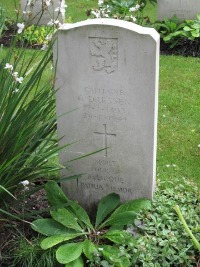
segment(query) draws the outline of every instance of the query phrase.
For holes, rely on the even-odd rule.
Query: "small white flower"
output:
[[[25,186],[29,185],[29,181],[27,180],[23,180],[25,181],[19,182],[24,186]]]
[[[54,21],[54,24],[59,27],[61,26],[61,24],[59,20],[55,20],[57,21]]]
[[[16,77],[16,81],[20,83],[22,83],[22,82],[24,78],[22,77]]]
[[[54,25],[52,18],[47,24],[47,25],[52,26]]]
[[[135,7],[131,7],[130,9],[129,7],[129,12],[133,12],[137,10]]]
[[[41,50],[46,51],[48,47],[48,45],[47,44],[43,44],[42,48],[41,49]]]
[[[50,26],[56,25],[57,26],[61,26],[61,22],[60,24],[59,20],[52,20],[52,19],[46,24]]]
[[[137,11],[140,7],[141,6],[137,4],[135,7],[133,7],[129,8],[129,12],[133,12]]]
[[[97,18],[100,18],[100,12],[92,10],[91,13],[92,14]]]
[[[10,69],[12,71],[13,70],[13,66],[11,64],[7,63],[6,64],[4,68],[5,69]]]
[[[50,41],[52,39],[52,35],[50,34],[46,36],[45,40]]]
[[[25,26],[24,27],[24,23],[17,23],[18,31],[19,34],[22,33],[23,30]]]
[[[200,148],[200,144],[199,143],[197,147]]]
[[[174,167],[176,167],[176,164],[171,165]]]
[[[66,7],[67,9],[67,5],[66,5],[64,0],[63,0],[60,5],[60,7],[58,7],[54,10],[57,12],[60,12],[64,18],[65,12]]]
[[[17,88],[13,91],[16,93],[20,92],[19,91],[19,89]]]
[[[98,248],[99,251],[103,251],[103,248]]]
[[[12,72],[12,76],[16,78],[18,77],[18,72],[14,72],[13,74]]]
[[[50,6],[51,2],[51,0],[46,0],[45,2],[46,6]]]
[[[99,6],[103,4],[104,2],[104,0],[98,0],[98,4]]]
[[[29,15],[33,13],[29,10],[25,11],[23,11],[23,14],[26,14]]]
[[[134,18],[131,14],[130,18],[132,19],[133,23],[134,22],[137,20],[135,16]]]
[[[168,164],[165,166],[168,168],[171,166]]]

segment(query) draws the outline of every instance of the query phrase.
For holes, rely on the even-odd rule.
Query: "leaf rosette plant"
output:
[[[59,263],[63,264],[67,267],[74,266],[84,266],[84,257],[89,261],[93,261],[95,257],[101,257],[109,263],[115,266],[127,267],[131,265],[129,258],[123,255],[119,249],[119,245],[132,245],[136,240],[130,232],[124,230],[124,225],[133,224],[136,218],[137,212],[144,208],[149,208],[151,204],[150,200],[142,199],[128,201],[121,205],[119,195],[112,193],[104,197],[100,202],[97,209],[96,219],[94,224],[92,224],[86,211],[76,202],[68,199],[55,181],[48,181],[45,188],[49,204],[52,208],[50,213],[52,218],[40,219],[33,221],[32,226],[34,230],[48,237],[42,240],[41,245],[42,249],[47,249],[56,246],[56,258]]]

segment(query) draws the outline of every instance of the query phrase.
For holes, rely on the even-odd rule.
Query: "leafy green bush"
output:
[[[196,20],[187,20],[181,23],[180,22],[176,17],[175,17],[171,19],[165,19],[165,20],[161,22],[157,22],[152,25],[161,35],[162,39],[169,48],[170,49],[177,49],[179,55],[180,54],[187,55],[187,50],[191,50],[191,46],[193,48],[190,54],[188,55],[199,56],[200,54],[200,15],[199,13]],[[167,50],[167,48],[165,45],[165,50]]]
[[[119,206],[120,200],[119,195],[112,193],[102,199],[98,206],[95,224],[92,224],[85,210],[74,201],[69,200],[64,194],[55,181],[48,181],[45,187],[49,203],[54,209],[50,212],[52,217],[51,219],[40,219],[33,221],[32,228],[43,235],[47,236],[41,243],[41,247],[45,250],[53,247],[61,243],[65,243],[56,247],[56,257],[59,263],[64,264],[67,266],[84,266],[83,255],[92,265],[92,261],[97,267],[97,258],[102,264],[102,257],[103,261],[117,267],[127,267],[131,266],[130,257],[127,253],[122,253],[120,246],[132,247],[136,239],[128,232],[124,230],[124,226],[128,224],[133,223],[138,211],[139,211],[143,208],[148,208],[152,203],[148,200],[141,199],[128,201]]]
[[[49,43],[49,39],[51,39],[51,37],[54,31],[54,28],[49,26],[41,26],[31,25],[24,30],[23,35],[18,35],[18,40],[22,42],[23,41],[27,42],[30,45],[35,46],[47,44]]]
[[[173,181],[170,187],[171,182],[169,180],[166,189],[157,188],[155,196],[152,204],[152,208],[148,211],[140,214],[137,218],[139,220],[143,223],[144,230],[143,231],[143,235],[137,239],[137,244],[133,251],[133,255],[138,254],[133,266],[137,267],[139,266],[148,267],[152,266],[155,267],[186,266],[188,267],[197,265],[198,257],[198,250],[193,245],[188,235],[185,231],[174,209],[174,205],[179,205],[181,211],[186,220],[188,225],[192,230],[198,228],[200,222],[199,191],[199,187],[183,178],[178,185],[173,187],[173,184],[178,181]],[[200,240],[200,233],[196,233],[197,240]]]
[[[89,13],[92,17],[97,18],[112,18],[124,20],[134,22],[141,25],[144,23],[145,19],[149,21],[149,18],[144,18],[143,15],[143,11],[148,1],[152,4],[156,3],[158,1],[156,0],[106,0],[99,0],[98,2],[99,8],[94,10],[91,10]]]

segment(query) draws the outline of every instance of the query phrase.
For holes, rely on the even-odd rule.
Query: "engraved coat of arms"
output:
[[[105,72],[109,74],[114,72],[117,70],[118,52],[117,39],[111,38],[99,38],[91,37],[90,39],[89,37],[90,43],[90,52],[92,69],[97,72]]]

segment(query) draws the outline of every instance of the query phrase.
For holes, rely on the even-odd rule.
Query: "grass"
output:
[[[198,58],[174,56],[160,56],[160,74],[159,107],[158,140],[157,171],[157,176],[164,182],[169,180],[184,177],[194,180],[200,185],[200,172],[199,168],[200,144],[199,136],[200,132],[199,120],[200,114],[200,103],[199,92],[200,78],[199,71],[200,59]],[[97,0],[68,0],[67,3],[68,7],[66,12],[67,18],[71,17],[70,21],[74,22],[87,19],[86,10],[97,6]],[[0,7],[2,4],[6,7],[7,16],[12,17],[14,16],[14,3],[19,4],[19,0],[14,1],[12,0],[0,0]],[[156,6],[148,5],[144,11],[144,15],[148,15],[152,21],[156,21]],[[47,78],[51,71],[47,71]]]
[[[157,172],[161,179],[166,181],[171,178],[185,177],[196,181],[200,186],[199,175],[200,177],[199,165],[200,147],[198,147],[200,142],[199,138],[200,130],[199,122],[200,112],[200,106],[199,89],[200,79],[198,67],[200,63],[200,58],[189,58],[177,56],[161,56],[160,65],[160,83],[159,106],[158,140]]]

